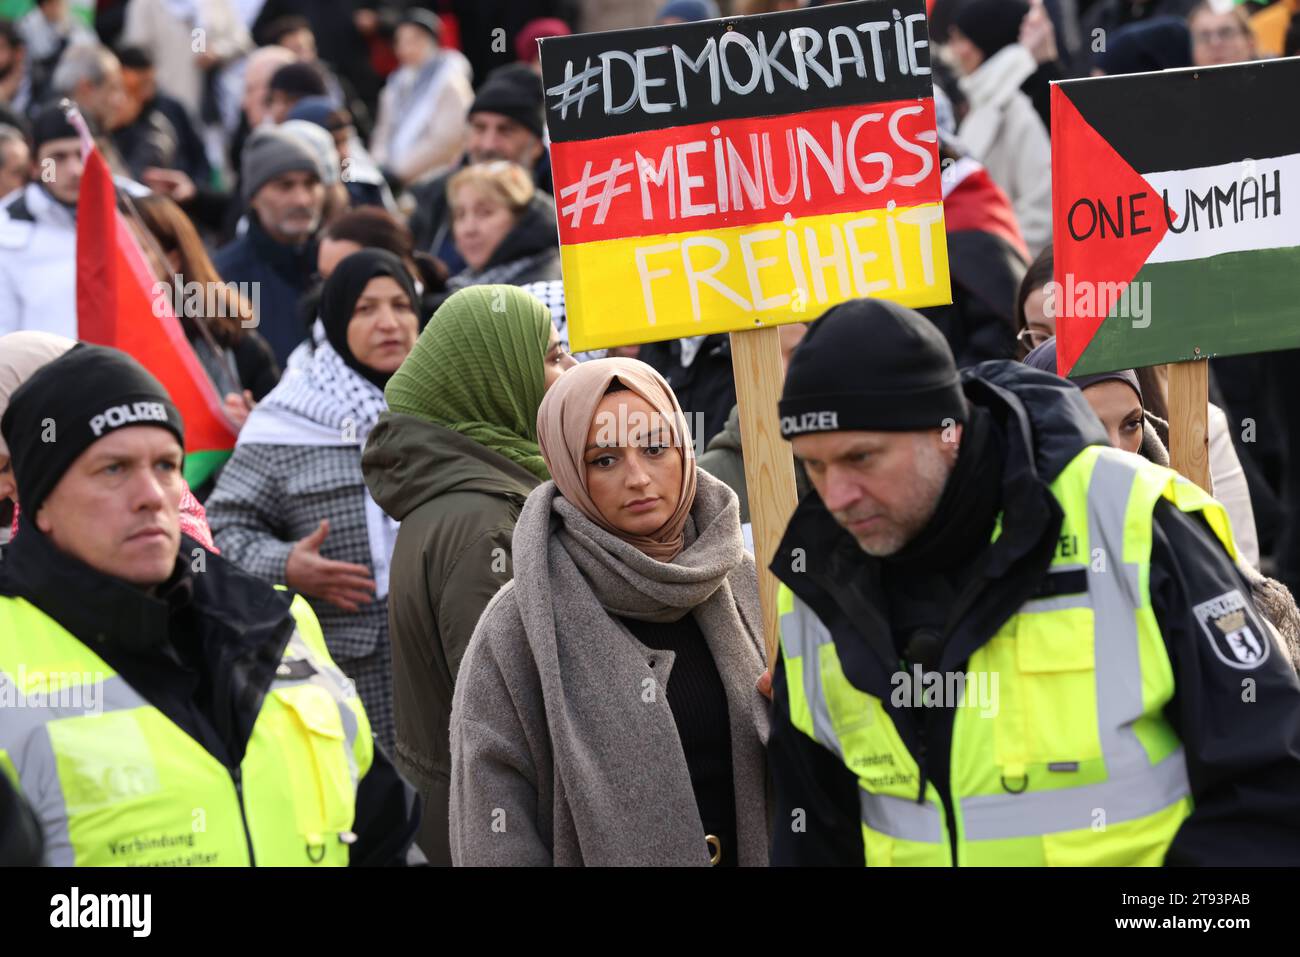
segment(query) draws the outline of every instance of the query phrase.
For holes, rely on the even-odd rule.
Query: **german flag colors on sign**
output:
[[[916,307],[951,302],[924,2],[859,1],[801,11],[541,40],[541,51],[570,340],[577,351],[808,320],[847,299],[876,295]]]
[[[1050,295],[1057,317],[1059,372],[1072,375],[1300,346],[1300,219],[1293,208],[1300,194],[1300,126],[1280,119],[1293,114],[1295,94],[1300,88],[1300,58],[1061,82],[1052,89],[1054,287]]]

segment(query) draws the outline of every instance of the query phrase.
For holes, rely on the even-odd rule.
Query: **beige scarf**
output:
[[[549,482],[532,491],[513,534],[514,585],[520,617],[539,677],[557,779],[566,783],[565,793],[587,864],[604,865],[649,860],[664,864],[704,864],[699,834],[685,823],[699,820],[688,772],[671,717],[654,722],[638,697],[607,685],[612,664],[637,644],[613,616],[670,622],[694,613],[725,683],[736,761],[762,762],[762,744],[754,729],[754,683],[764,668],[755,564],[742,545],[737,499],[728,486],[701,471],[694,503],[684,529],[684,547],[671,563],[657,561],[631,543],[593,523]],[[765,794],[736,784],[737,821],[742,833],[765,835]],[[741,864],[766,862],[765,839],[742,841]]]

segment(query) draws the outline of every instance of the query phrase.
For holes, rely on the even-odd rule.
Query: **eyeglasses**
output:
[[[1044,330],[1030,327],[1026,327],[1017,334],[1016,339],[1021,346],[1027,350],[1031,350],[1052,338],[1053,334]]]
[[[1195,45],[1208,46],[1217,43],[1227,43],[1246,35],[1246,31],[1238,26],[1228,26],[1213,30],[1193,31],[1192,36]]]

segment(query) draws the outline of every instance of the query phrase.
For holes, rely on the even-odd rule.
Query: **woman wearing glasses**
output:
[[[1133,378],[1133,389],[1138,393],[1136,403],[1117,378],[1119,374],[1103,376],[1104,385],[1088,376],[1078,382],[1117,446],[1138,452],[1167,464],[1146,452],[1154,445],[1167,444],[1169,411],[1166,367],[1162,365],[1121,371]],[[1211,486],[1208,490],[1227,508],[1240,553],[1257,569],[1261,557],[1251,498],[1243,466],[1232,443],[1227,415],[1214,403],[1209,404],[1208,431]],[[1017,298],[1017,339],[1021,361],[1029,362],[1029,354],[1052,341],[1056,333],[1057,300],[1051,289],[1054,267],[1050,246],[1036,257],[1024,276]],[[1134,429],[1132,409],[1137,407],[1144,422],[1142,428]],[[1055,371],[1055,350],[1053,345],[1050,363],[1037,365]]]

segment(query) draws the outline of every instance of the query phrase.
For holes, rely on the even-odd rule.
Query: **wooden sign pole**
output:
[[[767,568],[777,549],[797,500],[791,446],[780,435],[777,407],[783,381],[779,332],[775,326],[730,334],[750,514],[769,668],[774,663],[778,641],[777,618],[777,580]]]
[[[1208,451],[1208,362],[1204,361],[1169,363],[1169,379],[1168,402],[1170,418],[1170,455],[1172,467],[1185,477],[1207,491],[1211,491]]]

